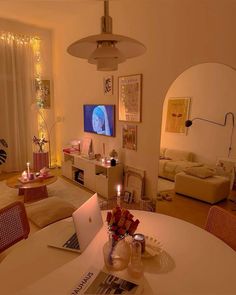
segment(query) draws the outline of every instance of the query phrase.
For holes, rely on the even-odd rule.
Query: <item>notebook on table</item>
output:
[[[53,237],[51,242],[49,242],[48,246],[57,248],[76,252],[80,253],[84,251],[85,249],[95,236],[102,227],[103,223],[101,212],[98,201],[97,194],[96,193],[80,207],[75,211],[73,212],[72,217],[73,222],[69,222],[63,229],[60,233],[60,235]]]

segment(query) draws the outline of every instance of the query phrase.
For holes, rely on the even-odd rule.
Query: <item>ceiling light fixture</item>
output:
[[[109,0],[104,0],[104,16],[101,17],[101,34],[89,36],[85,38],[79,40],[73,43],[67,48],[67,52],[73,56],[81,58],[87,59],[89,63],[97,65],[97,70],[102,71],[114,71],[118,69],[118,64],[124,62],[128,58],[136,57],[142,54],[146,51],[146,47],[143,44],[136,40],[125,36],[112,34],[112,19],[109,15]]]

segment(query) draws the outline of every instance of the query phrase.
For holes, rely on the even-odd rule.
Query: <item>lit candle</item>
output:
[[[120,197],[121,193],[121,185],[117,185],[117,196]]]
[[[25,171],[23,171],[22,175],[22,179],[26,181],[28,179],[27,176],[27,172]]]
[[[121,186],[119,185],[117,185],[117,206],[119,206],[120,208],[121,202],[121,197],[120,199],[121,191]]]
[[[27,162],[27,171],[29,177],[30,171],[30,164],[31,163]]]

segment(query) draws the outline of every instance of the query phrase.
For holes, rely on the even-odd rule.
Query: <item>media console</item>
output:
[[[102,162],[95,160],[90,160],[76,153],[71,154],[64,152],[64,160],[62,163],[62,175],[91,190],[95,192],[108,199],[114,197],[116,194],[117,185],[122,184],[123,180],[123,166],[120,162],[115,166],[111,166],[107,164],[103,164]]]

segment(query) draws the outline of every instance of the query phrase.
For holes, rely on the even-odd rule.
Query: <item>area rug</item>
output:
[[[174,190],[175,183],[173,181],[169,181],[169,180],[158,177],[158,188],[157,186],[158,193],[161,192],[165,191]]]
[[[89,192],[65,180],[61,177],[58,177],[57,181],[54,183],[47,186],[48,193],[49,197],[55,196],[69,202],[77,208],[79,207],[87,200],[93,195]],[[7,186],[5,181],[1,181],[0,184],[0,208],[4,207],[10,203],[18,200],[22,200],[22,196],[18,196],[18,190],[16,189],[10,188]],[[25,203],[26,207],[30,205],[31,204],[26,204]]]

